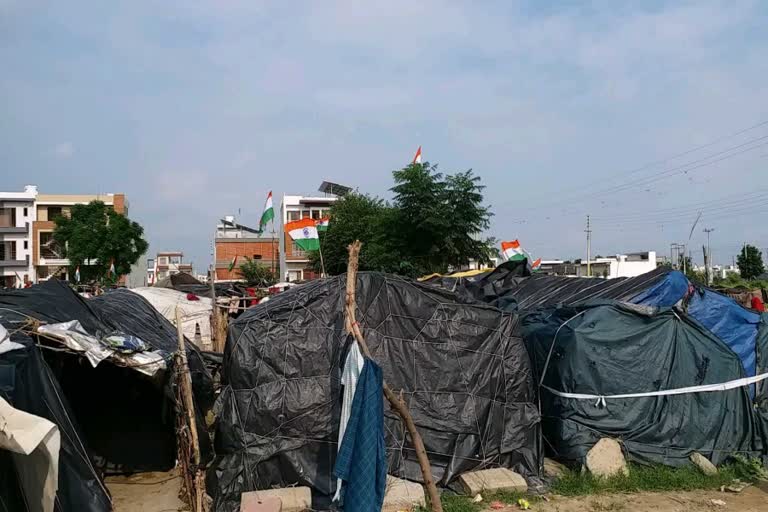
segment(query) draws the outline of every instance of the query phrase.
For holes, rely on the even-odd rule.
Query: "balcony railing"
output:
[[[16,259],[15,253],[14,255],[9,255],[13,259],[0,259],[0,267],[29,267],[29,256],[22,260]]]
[[[3,225],[6,223],[0,223],[0,234],[25,234],[29,233],[29,223],[26,222],[24,226],[20,226]]]

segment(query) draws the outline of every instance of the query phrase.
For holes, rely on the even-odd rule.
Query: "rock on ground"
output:
[[[706,475],[712,476],[718,474],[718,470],[716,466],[705,457],[699,453],[695,452],[690,455],[689,459],[700,471]]]
[[[291,487],[289,488],[283,488],[248,492],[241,495],[241,509],[245,512],[250,509],[242,509],[243,504],[255,503],[259,501],[271,503],[274,503],[273,498],[279,498],[282,505],[282,509],[276,509],[285,512],[303,512],[311,508],[311,489],[308,487]],[[270,507],[263,510],[272,510]]]
[[[473,496],[484,491],[511,490],[522,492],[526,492],[528,488],[526,481],[522,476],[507,468],[495,468],[491,469],[469,472],[463,474],[458,478],[467,495]]]
[[[411,510],[417,507],[426,507],[425,492],[423,486],[420,484],[397,478],[388,475],[382,512],[396,512],[404,510]]]
[[[589,471],[596,476],[601,477],[608,477],[620,474],[629,475],[629,469],[623,454],[620,443],[614,439],[602,438],[592,448],[588,453],[586,459],[586,466]]]
[[[552,478],[559,478],[563,476],[567,470],[565,466],[551,459],[545,457],[543,467],[545,476]]]

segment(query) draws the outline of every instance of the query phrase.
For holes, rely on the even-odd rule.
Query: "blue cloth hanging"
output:
[[[376,512],[382,509],[386,485],[387,464],[384,437],[383,408],[383,376],[381,368],[369,359],[366,359],[358,382],[352,405],[350,416],[338,454],[334,471],[335,475],[344,481],[343,508],[345,512]]]

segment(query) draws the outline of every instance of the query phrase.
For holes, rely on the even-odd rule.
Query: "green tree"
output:
[[[458,267],[472,260],[486,262],[498,254],[492,238],[481,239],[480,234],[489,227],[490,209],[483,205],[483,186],[471,170],[447,176],[437,172],[437,167],[426,164],[411,164],[393,173],[395,185],[391,190],[394,194],[392,204],[368,195],[347,194],[332,206],[329,229],[320,237],[326,272],[333,275],[346,271],[347,245],[357,238],[364,243],[360,256],[360,269],[385,271],[414,277],[434,272],[444,272],[450,267]],[[320,269],[320,254],[312,254],[311,258],[316,269]]]
[[[746,280],[751,280],[756,278],[765,272],[761,251],[757,247],[747,244],[743,248],[737,259],[737,263],[742,278]]]
[[[239,272],[248,285],[252,286],[265,287],[271,286],[277,282],[276,276],[275,275],[270,268],[256,260],[246,257],[246,261],[239,266]]]
[[[62,249],[63,255],[70,260],[70,275],[74,277],[76,267],[80,267],[81,281],[87,282],[94,281],[105,283],[115,283],[121,275],[129,274],[131,266],[146,252],[148,245],[143,236],[143,227],[99,201],[93,201],[87,204],[73,205],[70,216],[60,216],[55,219],[55,228],[53,234],[54,242]],[[110,275],[109,268],[114,261],[115,275]]]

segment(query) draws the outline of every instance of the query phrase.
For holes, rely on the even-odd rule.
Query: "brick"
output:
[[[526,492],[528,488],[526,481],[522,476],[511,470],[506,468],[494,468],[462,474],[459,479],[465,491],[469,495],[474,496],[484,491],[511,490],[521,492]]]
[[[282,508],[276,510],[283,512],[303,512],[311,509],[311,500],[312,502],[311,489],[308,487],[292,487],[285,488],[255,491],[248,492],[241,495],[241,512],[246,512],[243,508],[243,504],[252,500],[261,500],[263,503],[266,499],[279,498],[282,504]],[[264,509],[264,512],[273,512],[275,509]]]
[[[425,493],[423,485],[387,475],[387,483],[382,512],[396,512],[404,510],[411,510],[417,507],[426,507]]]

